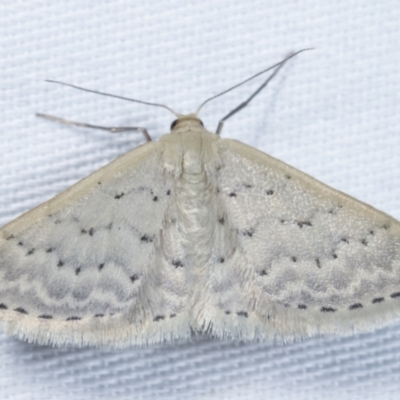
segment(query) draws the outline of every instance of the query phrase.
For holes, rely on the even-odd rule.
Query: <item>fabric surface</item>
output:
[[[35,112],[43,112],[79,121],[108,126],[145,126],[154,139],[167,132],[174,117],[164,110],[86,93],[42,81],[53,79],[124,96],[166,104],[181,113],[193,111],[205,99],[279,61],[290,52],[309,47],[316,48],[293,59],[252,104],[226,122],[222,135],[240,140],[272,155],[332,186],[400,219],[399,60],[398,44],[400,11],[397,1],[387,0],[379,4],[357,0],[329,2],[311,1],[204,1],[196,2],[159,0],[146,2],[116,1],[80,1],[56,2],[32,0],[28,1],[5,1],[0,4],[0,103],[0,221],[1,225],[48,199],[143,141],[139,134],[111,134],[66,126],[35,118]],[[390,326],[368,333],[345,338],[324,336],[286,345],[221,341],[206,337],[196,338],[190,343],[163,344],[117,352],[87,348],[83,349],[57,348],[27,344],[0,333],[0,399],[7,399],[306,399],[396,399],[400,388],[400,321],[394,321]],[[208,130],[215,130],[218,120],[246,98],[258,84],[259,80],[207,104],[200,115]]]

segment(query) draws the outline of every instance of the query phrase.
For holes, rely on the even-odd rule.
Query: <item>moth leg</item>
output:
[[[152,140],[146,128],[140,127],[107,127],[78,122],[46,114],[36,113],[36,116],[50,120],[65,124],[88,128],[103,130],[113,133],[118,133],[132,131],[138,131],[142,133],[146,140],[148,142]]]

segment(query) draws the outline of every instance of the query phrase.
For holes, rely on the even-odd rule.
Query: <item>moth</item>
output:
[[[217,337],[247,340],[289,340],[324,333],[349,334],[381,326],[400,314],[400,224],[390,216],[335,190],[270,156],[235,140],[225,139],[219,135],[222,123],[214,134],[204,128],[197,112],[189,115],[177,114],[170,133],[155,141],[148,141],[99,170],[49,201],[4,226],[0,232],[0,322],[6,332],[27,341],[56,345],[125,347],[177,339],[188,339],[193,332],[206,332]],[[246,105],[272,78],[291,56],[272,67],[275,71],[249,99],[223,118],[222,122]],[[144,128],[121,128],[141,130],[146,138],[151,139]]]

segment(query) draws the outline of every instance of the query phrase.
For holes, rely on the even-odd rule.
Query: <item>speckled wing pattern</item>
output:
[[[400,223],[391,217],[321,183],[301,172],[255,149],[238,142],[226,139],[228,149],[223,154],[223,162],[225,167],[221,169],[218,180],[226,214],[224,224],[230,224],[237,233],[237,250],[223,262],[227,271],[237,270],[236,279],[229,281],[242,284],[224,288],[228,294],[223,305],[228,316],[235,314],[245,316],[250,322],[240,328],[247,337],[276,338],[290,339],[321,333],[338,333],[343,334],[373,329],[400,314]],[[224,329],[223,325],[217,330],[222,333]],[[222,281],[230,282],[223,276]]]
[[[151,342],[154,334],[157,338],[167,336],[146,326],[152,322],[174,317],[174,312],[182,307],[187,288],[170,282],[167,274],[163,274],[163,256],[155,250],[160,247],[160,232],[172,189],[163,173],[158,157],[159,142],[154,142],[138,148],[103,168],[55,198],[7,225],[1,230],[0,245],[0,319],[8,332],[21,338],[42,343],[83,345],[87,344],[108,345],[118,347],[129,344]]]
[[[195,115],[179,117],[170,135],[139,147],[83,180],[65,192],[3,227],[0,232],[0,322],[7,332],[25,340],[58,345],[104,345],[118,348],[187,337],[194,331],[211,333],[218,337],[250,340],[255,338],[289,340],[321,333],[347,334],[380,326],[400,314],[400,224],[391,217],[337,191],[269,156],[241,143],[207,132]]]

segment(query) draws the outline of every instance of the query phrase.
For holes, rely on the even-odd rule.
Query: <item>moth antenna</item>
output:
[[[71,84],[59,81],[53,80],[45,80],[45,82],[54,83],[69,87],[83,91],[88,92],[119,99],[137,103],[147,105],[164,108],[171,112],[173,114],[177,117],[180,115],[177,113],[169,107],[163,104],[156,103],[135,99],[129,98],[122,96],[112,94],[90,89],[85,88]]]
[[[268,84],[279,71],[287,61],[294,57],[300,53],[306,51],[313,50],[313,48],[307,48],[298,51],[289,55],[283,60],[277,63],[272,66],[257,73],[235,85],[211,97],[206,100],[200,105],[195,113],[197,115],[204,106],[204,105],[213,100],[239,87],[261,75],[275,68],[277,69],[274,72],[246,101],[242,103],[220,120],[216,133],[219,134],[222,129],[223,123],[226,120],[248,105],[253,98]]]

